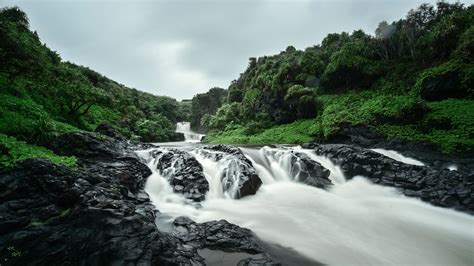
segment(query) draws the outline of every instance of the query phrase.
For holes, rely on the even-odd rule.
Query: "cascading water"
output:
[[[141,156],[146,159],[153,173],[147,181],[146,188],[153,202],[161,212],[173,217],[184,215],[198,222],[225,219],[232,223],[251,229],[258,237],[268,243],[286,247],[315,262],[331,265],[473,265],[472,247],[474,246],[474,220],[472,216],[447,209],[432,206],[417,199],[403,196],[394,189],[374,184],[363,177],[355,177],[347,181],[339,167],[323,156],[318,156],[312,151],[296,147],[276,148],[264,147],[259,149],[253,148],[241,148],[242,152],[252,163],[263,183],[256,195],[237,200],[223,190],[222,178],[224,171],[228,173],[227,178],[237,178],[238,172],[229,170],[231,158],[223,156],[218,159],[213,152],[200,148],[195,149],[191,152],[201,164],[210,185],[210,189],[201,208],[197,208],[182,196],[175,193],[163,176],[156,171],[157,160],[149,155],[149,150],[140,152]],[[330,171],[329,178],[334,185],[328,191],[296,182],[305,166],[303,161],[298,159],[296,154],[304,154]],[[283,263],[294,264],[287,257],[269,248],[265,250],[274,258]],[[405,160],[409,163],[416,163],[400,156],[399,161]]]
[[[185,140],[187,142],[200,142],[201,140],[205,135],[196,133],[191,130],[191,127],[190,122],[179,122],[176,124],[176,128],[175,132],[184,134]]]

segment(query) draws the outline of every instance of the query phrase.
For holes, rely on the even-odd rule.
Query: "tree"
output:
[[[385,21],[382,21],[377,28],[375,32],[376,39],[374,40],[376,49],[375,50],[377,54],[378,54],[380,58],[387,61],[391,58],[392,50],[392,42],[391,38],[394,34],[397,28],[395,23],[389,24]]]
[[[142,118],[138,120],[135,127],[136,129],[135,133],[141,136],[141,140],[147,142],[160,142],[171,141],[175,139],[175,135],[174,128],[173,124],[167,118],[161,114],[156,114],[148,118]]]
[[[223,103],[225,100],[227,95],[227,91],[221,88],[215,87],[216,88],[211,88],[208,92],[200,94],[195,95],[192,100],[191,109],[191,120],[190,122],[192,127],[197,130],[202,129],[201,124],[201,120],[205,114],[214,114],[217,110]]]
[[[93,86],[86,77],[76,70],[66,67],[61,71],[61,75],[59,78],[58,85],[55,89],[55,96],[63,112],[66,112],[66,115],[74,118],[78,118],[88,112],[93,105],[101,103],[105,101],[107,97],[105,92],[101,89]]]
[[[225,104],[218,109],[217,112],[208,119],[209,127],[213,129],[223,130],[228,124],[239,124],[241,119],[240,118],[240,104],[236,103],[233,103],[229,104]]]
[[[290,88],[284,98],[285,102],[288,104],[289,108],[297,114],[297,118],[310,118],[316,116],[319,103],[316,96],[317,96],[316,90],[311,88],[306,88],[300,85],[295,85]]]

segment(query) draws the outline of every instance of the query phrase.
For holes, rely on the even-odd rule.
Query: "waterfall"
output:
[[[474,242],[473,217],[453,210],[433,206],[416,199],[403,196],[394,188],[379,186],[360,176],[347,180],[339,167],[326,157],[315,154],[313,150],[306,150],[299,147],[284,147],[240,148],[246,158],[250,160],[263,184],[255,195],[237,201],[232,195],[236,188],[230,188],[228,192],[223,191],[225,178],[238,180],[240,172],[235,170],[235,158],[200,147],[184,148],[200,162],[210,187],[205,199],[198,208],[180,195],[173,192],[165,177],[156,172],[157,159],[150,156],[150,150],[140,152],[139,155],[146,160],[153,173],[148,179],[145,189],[158,209],[172,218],[184,215],[198,222],[225,219],[230,222],[250,229],[261,239],[270,244],[277,244],[315,261],[330,265],[406,265],[410,264],[437,265],[473,265],[472,249]],[[303,184],[298,182],[302,171],[306,166],[301,154],[329,170],[333,186],[327,190]],[[413,164],[417,163],[409,158],[382,151],[388,156],[397,157],[398,160]],[[278,252],[273,253],[269,248],[270,255],[284,263],[286,259]]]
[[[196,133],[191,130],[191,127],[190,122],[179,122],[176,124],[176,128],[175,132],[184,134],[185,140],[187,142],[200,142],[201,140],[205,135]]]

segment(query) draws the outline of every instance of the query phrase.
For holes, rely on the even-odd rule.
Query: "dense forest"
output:
[[[474,151],[474,63],[474,7],[456,3],[438,2],[436,6],[424,4],[409,12],[405,18],[389,23],[384,21],[379,24],[374,36],[359,30],[350,33],[333,33],[324,38],[321,44],[300,51],[291,46],[278,55],[250,58],[248,68],[229,86],[226,101],[215,114],[202,117],[201,124],[211,130],[208,140],[212,142],[231,143],[300,143],[318,139],[328,139],[345,126],[366,126],[386,136],[414,140],[425,140],[437,143],[444,152],[457,152]]]
[[[179,102],[172,98],[145,93],[118,83],[86,67],[63,61],[59,54],[42,43],[37,33],[30,30],[27,15],[17,7],[2,8],[0,14],[0,165],[10,165],[17,160],[33,157],[47,157],[57,162],[70,164],[74,158],[58,157],[47,148],[50,141],[61,133],[80,130],[92,131],[101,123],[110,124],[131,140],[154,142],[179,140],[182,136],[175,133],[175,122],[189,120],[196,131],[208,132],[207,141],[214,143],[299,143],[329,139],[342,129],[351,126],[364,126],[385,136],[411,140],[423,140],[435,143],[445,152],[472,152],[474,148],[474,7],[456,3],[437,2],[436,6],[424,4],[410,11],[405,18],[390,23],[385,21],[379,24],[374,35],[358,30],[351,33],[333,33],[326,36],[320,44],[301,51],[291,46],[277,55],[249,59],[248,67],[227,89],[213,88],[206,93],[198,94],[190,100]]]
[[[82,130],[92,131],[101,123],[107,123],[115,127],[123,134],[132,139],[139,139],[146,142],[179,140],[180,136],[174,133],[176,121],[188,120],[190,103],[181,103],[172,98],[164,96],[157,96],[124,86],[88,68],[63,61],[57,52],[53,51],[40,41],[38,34],[30,30],[27,15],[17,7],[0,9],[0,153],[0,163],[4,165],[26,157],[42,156],[55,159],[61,162],[61,158],[57,158],[46,148],[52,139],[63,132]]]

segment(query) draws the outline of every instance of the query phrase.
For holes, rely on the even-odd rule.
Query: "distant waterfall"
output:
[[[198,134],[192,131],[191,128],[190,122],[178,122],[176,125],[176,130],[175,132],[184,134],[185,140],[187,142],[200,142],[203,136],[206,136],[202,134]]]

